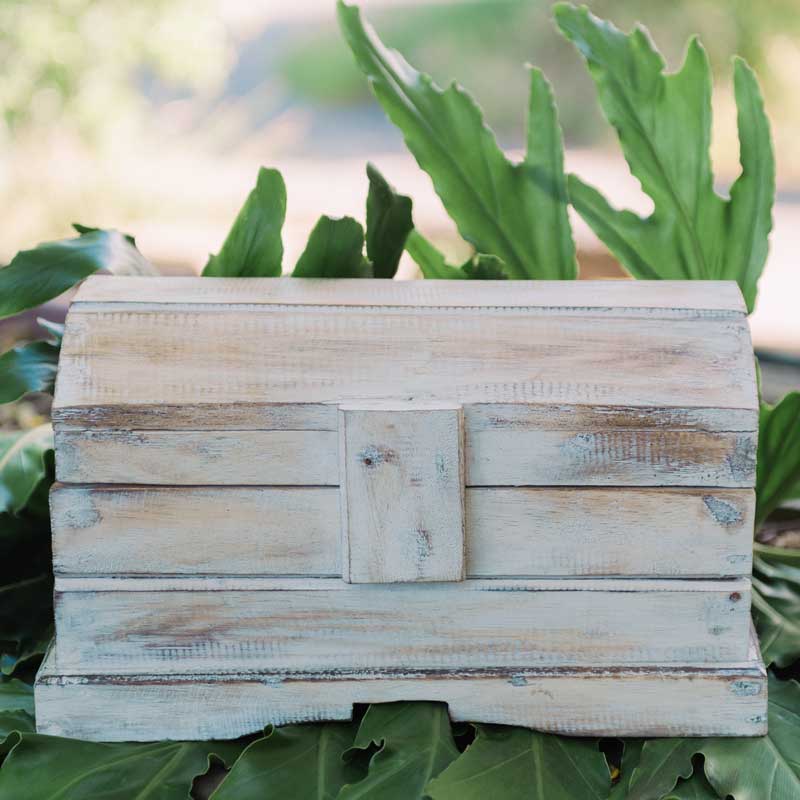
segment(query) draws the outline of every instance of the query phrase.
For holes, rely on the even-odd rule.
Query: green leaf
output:
[[[619,779],[614,785],[609,796],[609,800],[627,800],[629,790],[633,774],[641,759],[644,740],[638,739],[629,739],[622,742],[624,746],[620,770]]]
[[[268,797],[304,800],[334,800],[345,783],[358,779],[362,773],[354,764],[346,762],[341,755],[353,743],[356,727],[353,723],[325,723],[313,725],[299,725],[267,730],[266,736],[249,745],[236,762],[232,770],[212,796],[212,800],[263,800]]]
[[[505,266],[501,260],[495,256],[483,254],[476,254],[469,260],[462,265],[461,269],[466,279],[485,280],[502,280],[508,277],[505,272]]]
[[[754,542],[754,553],[762,560],[768,563],[774,563],[783,564],[800,567],[800,549],[791,547],[782,547],[766,545],[759,542]]]
[[[769,562],[756,554],[753,565],[752,594],[752,612],[758,635],[762,656],[767,666],[774,663],[781,667],[789,665],[800,658],[800,567]]]
[[[23,623],[26,628],[30,628],[35,625],[45,632],[40,637],[32,638],[20,638],[13,652],[3,652],[0,656],[0,673],[5,676],[13,675],[19,668],[41,658],[46,652],[54,636],[54,629],[52,622],[47,626],[42,626],[40,619],[41,610],[36,608],[36,620]],[[38,585],[46,587],[52,597],[53,585],[52,580],[47,581],[44,576]],[[6,592],[9,587],[1,587],[0,596],[4,602]],[[52,600],[49,605],[49,616],[52,621]]]
[[[771,512],[777,509],[781,503],[793,497],[800,478],[800,392],[794,391],[784,396],[774,407],[762,402],[760,411],[757,467],[756,504],[756,526],[762,524]]]
[[[703,741],[702,751],[705,757],[705,773],[711,784],[720,796],[733,795],[736,800],[783,800],[800,797],[800,685],[794,681],[782,681],[769,676],[769,734],[763,738],[711,739]]]
[[[478,725],[476,739],[460,757],[427,787],[433,800],[481,800],[492,797],[514,800],[603,800],[609,796],[610,776],[604,757],[594,740],[572,739],[519,728]]]
[[[0,684],[0,715],[13,711],[23,711],[32,715],[34,712],[34,702],[33,687],[15,678],[11,679],[4,679]]]
[[[380,798],[384,800],[414,800],[425,797],[425,785],[459,755],[452,734],[446,706],[429,702],[372,704],[362,720],[352,749],[344,757],[353,757],[356,750],[367,750],[375,744],[381,748],[371,757],[367,776],[361,781],[344,786],[339,795],[339,800],[356,800],[360,798]]]
[[[60,346],[46,341],[34,341],[7,351],[0,356],[0,404],[12,402],[31,392],[52,392],[56,375]]]
[[[431,242],[414,229],[407,238],[405,245],[406,250],[419,267],[425,279],[462,279],[466,277],[458,267],[447,264],[445,257]]]
[[[0,319],[37,306],[56,297],[98,270],[104,269],[117,274],[154,274],[155,270],[136,248],[132,238],[115,230],[84,229],[88,231],[75,238],[42,244],[33,249],[19,252],[6,267],[0,270]]]
[[[5,739],[11,734],[15,732],[19,733],[34,732],[35,728],[34,720],[32,714],[20,709],[17,710],[0,712],[0,738]],[[7,753],[10,748],[4,750],[2,744],[0,744],[0,755]]]
[[[664,800],[720,800],[719,796],[708,781],[703,772],[699,770],[695,770],[694,774],[687,780],[680,779],[675,788],[662,799]]]
[[[509,162],[485,123],[480,109],[471,96],[454,83],[443,91],[429,76],[418,72],[398,53],[385,47],[373,29],[362,21],[359,9],[340,2],[338,6],[339,23],[358,65],[390,120],[402,131],[406,143],[421,168],[428,173],[441,200],[463,236],[480,252],[495,255],[503,261],[511,278],[575,278],[578,269],[567,214],[562,140],[551,89],[539,70],[531,70],[527,155],[521,164]]]
[[[281,234],[286,212],[286,187],[279,171],[262,167],[259,171],[256,186],[249,194],[232,227],[219,253],[210,257],[203,271],[203,276],[222,277],[277,277],[281,275],[283,252]]]
[[[409,197],[397,194],[393,187],[386,181],[374,165],[368,163],[367,170],[369,185],[366,212],[366,241],[367,257],[373,265],[374,278],[391,278],[395,276],[408,234],[413,229],[412,212],[412,202]]]
[[[585,59],[605,115],[615,129],[631,171],[654,202],[654,213],[645,219],[629,211],[614,210],[598,191],[570,175],[569,196],[577,211],[634,277],[649,279],[731,279],[739,282],[749,310],[754,306],[758,279],[766,260],[775,187],[775,169],[768,122],[756,78],[748,66],[738,58],[733,66],[742,172],[730,190],[729,201],[714,192],[709,148],[711,132],[711,79],[708,59],[697,38],[690,40],[681,69],[665,75],[665,62],[642,26],[627,35],[591,14],[588,9],[560,3],[555,9],[556,23]]]
[[[362,226],[351,217],[335,218],[322,216],[312,231],[305,249],[298,261],[293,273],[293,277],[308,278],[359,278],[372,277],[372,268],[363,256],[364,234]]]
[[[499,280],[508,278],[503,262],[495,256],[483,254],[476,254],[459,267],[448,264],[443,254],[430,242],[416,230],[412,230],[406,241],[406,250],[419,267],[426,279],[478,279]]]
[[[645,742],[640,763],[633,778],[628,800],[659,800],[663,797],[681,797],[686,785],[678,784],[676,792],[670,794],[678,779],[693,774],[692,759],[697,753],[704,756],[704,770],[709,783],[720,797],[731,795],[737,800],[783,800],[800,796],[800,685],[793,681],[782,682],[770,675],[769,682],[769,732],[767,736],[751,738],[653,739]]]
[[[27,503],[37,486],[44,479],[46,472],[45,453],[53,448],[53,437],[51,424],[47,423],[25,432],[4,433],[0,432],[0,513],[7,512],[18,513]]]
[[[194,777],[206,773],[212,753],[228,763],[243,745],[234,743],[196,742],[122,743],[116,744],[88,742],[23,732],[20,740],[0,768],[0,798],[29,798],[39,800],[87,800],[92,797],[107,800],[187,800]]]
[[[660,800],[675,788],[679,779],[689,779],[694,771],[692,760],[698,750],[701,740],[686,738],[647,739],[643,745],[639,761],[630,778],[629,790],[625,800]]]

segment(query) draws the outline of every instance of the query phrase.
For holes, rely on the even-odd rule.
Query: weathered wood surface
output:
[[[256,732],[269,723],[276,725],[313,720],[349,719],[353,704],[405,700],[434,700],[448,703],[451,719],[525,726],[556,733],[581,736],[760,736],[767,731],[767,683],[765,670],[752,643],[747,661],[710,668],[695,665],[613,669],[565,667],[518,670],[411,671],[305,674],[268,673],[185,675],[152,674],[71,676],[57,672],[52,651],[40,670],[35,689],[38,732],[98,741],[225,739]]]
[[[197,574],[341,576],[338,489],[336,487],[213,487],[77,486],[56,484],[51,492],[54,568],[57,574]],[[511,577],[620,575],[663,577],[749,576],[751,567],[754,494],[752,490],[699,489],[596,488],[466,489],[466,572],[473,577]]]
[[[81,430],[85,427],[157,430],[217,430],[222,419],[230,430],[311,430],[338,431],[338,403],[294,403],[244,402],[233,405],[195,400],[178,405],[173,403],[128,405],[123,402],[113,406],[86,406],[58,409],[54,416],[56,427],[62,430]],[[477,403],[464,407],[465,429],[476,432],[496,428],[512,428],[516,430],[644,430],[724,432],[754,432],[755,419],[753,409],[740,409],[676,406],[659,408],[547,403],[541,404],[520,402],[507,404]]]
[[[660,408],[685,407],[757,410],[752,348],[745,316],[736,312],[645,310],[619,305],[588,308],[363,306],[166,304],[76,303],[69,312],[55,399],[55,419],[80,419],[81,410],[112,419],[115,406],[124,406],[129,420],[132,408],[185,404],[316,403],[408,398],[456,403],[522,403]],[[398,282],[389,292],[405,292]],[[512,287],[521,299],[525,291]]]
[[[53,537],[53,562],[55,573],[94,574],[221,574],[335,576],[341,574],[338,489],[334,487],[147,487],[69,486],[56,484],[51,491],[50,500]]]
[[[160,278],[155,282],[123,277],[91,276],[80,287],[73,303],[130,303],[134,300],[141,303],[170,304],[177,303],[262,305],[260,304],[431,306],[453,307],[594,308],[628,307],[641,309],[722,311],[745,315],[746,310],[740,291],[733,281],[583,281],[579,282],[547,281],[483,281],[478,284],[466,281],[368,281],[352,279],[269,279],[247,278],[224,279]]]
[[[339,484],[338,437],[334,431],[150,431],[55,431],[57,480],[75,483],[113,483],[199,485],[233,484],[258,485],[333,485]]]
[[[755,475],[756,434],[752,432],[720,432],[625,429],[581,430],[510,429],[498,427],[466,431],[465,468],[467,486],[615,486],[680,486],[753,487]],[[298,430],[272,431],[56,430],[56,472],[58,480],[67,483],[121,483],[195,485],[340,485],[337,433],[330,431]]]
[[[460,407],[391,404],[377,407],[340,407],[340,435],[339,448],[341,491],[340,495],[343,579],[353,583],[463,581],[465,570],[463,415]]]
[[[61,671],[123,673],[140,670],[158,672],[218,672],[236,670],[331,670],[336,669],[509,667],[574,664],[600,666],[732,661],[746,658],[749,622],[750,580],[702,581],[612,579],[482,580],[435,584],[348,584],[338,579],[174,578],[56,578],[57,665]]]

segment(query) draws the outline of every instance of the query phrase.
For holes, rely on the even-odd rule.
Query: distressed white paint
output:
[[[431,307],[492,307],[604,309],[618,307],[667,310],[712,310],[743,314],[746,310],[738,287],[731,281],[595,281],[568,282],[560,281],[417,281],[365,281],[361,279],[269,279],[247,278],[224,279],[160,278],[156,281],[102,276],[92,276],[81,285],[73,303],[237,304],[368,305]]]
[[[98,278],[85,282],[68,316],[54,406],[58,478],[70,484],[53,490],[57,644],[37,683],[38,723],[43,731],[103,739],[236,736],[272,722],[349,716],[353,702],[435,698],[449,703],[454,718],[511,723],[586,735],[756,735],[765,729],[765,676],[756,654],[747,651],[750,587],[748,573],[758,406],[750,338],[741,297],[734,283],[440,282],[253,280],[123,280]],[[436,541],[459,542],[470,581],[348,585],[338,577],[349,563],[340,550],[339,489],[349,484],[339,459],[339,405],[400,401],[464,406],[463,480],[429,492],[430,473],[402,475],[408,509],[387,502],[391,480],[361,493],[367,502],[344,506],[351,555],[377,575],[361,534],[378,531],[380,579],[462,576],[452,557],[434,570],[385,546],[410,521],[435,523]],[[404,463],[443,446],[427,426],[401,435]],[[443,523],[459,517],[452,498],[467,503],[461,540]]]
[[[549,430],[494,427],[465,433],[466,480],[467,486],[580,486],[693,486],[750,487],[754,484],[756,433],[626,429],[572,430]],[[340,485],[337,434],[332,431],[300,430],[255,431],[66,429],[56,429],[56,472],[58,480],[69,483],[125,483],[191,485]]]
[[[350,718],[353,703],[429,700],[448,703],[451,719],[525,726],[556,733],[581,736],[758,736],[767,733],[767,679],[756,648],[751,647],[747,662],[714,666],[662,666],[615,669],[565,667],[516,670],[428,672],[290,674],[266,673],[188,675],[66,676],[56,671],[52,652],[42,666],[36,683],[37,729],[42,733],[99,741],[226,739],[260,731],[265,725]]]
[[[343,578],[353,583],[460,581],[464,578],[465,562],[463,418],[461,407],[425,406],[417,404],[392,405],[375,407],[340,407],[340,493]]]
[[[55,484],[50,495],[54,569],[56,573],[115,574],[228,574],[334,576],[341,574],[340,549],[338,530],[339,501],[337,487],[143,487],[75,486]]]
[[[157,672],[213,672],[227,670],[327,670],[332,669],[514,667],[541,665],[624,665],[730,661],[746,658],[751,584],[746,578],[723,581],[666,581],[623,579],[478,580],[433,584],[348,584],[338,579],[176,578],[56,578],[57,664],[61,671],[121,673],[143,670]]]
[[[54,570],[60,574],[201,574],[337,576],[341,574],[338,489],[334,487],[211,487],[79,486],[56,484],[51,492]],[[466,490],[466,531],[467,573],[474,577],[620,575],[666,577],[748,576],[751,568],[754,495],[752,490],[709,489],[571,488],[472,488]]]
[[[193,431],[55,430],[57,480],[73,483],[114,483],[196,485],[216,484],[243,485],[338,485],[338,456],[337,433],[328,431]]]
[[[408,398],[456,403],[523,403],[667,408],[679,406],[757,410],[752,349],[744,315],[664,317],[663,313],[631,314],[621,305],[580,312],[573,309],[312,306],[264,305],[138,305],[119,302],[105,306],[77,303],[69,312],[56,391],[55,410],[89,408],[131,407],[191,403],[316,403]]]

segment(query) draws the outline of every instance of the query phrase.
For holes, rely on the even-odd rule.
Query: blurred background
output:
[[[70,223],[119,228],[134,235],[142,252],[168,274],[196,274],[221,244],[261,165],[279,167],[288,185],[285,264],[291,269],[320,213],[364,216],[366,161],[374,161],[392,183],[415,201],[415,223],[454,258],[463,247],[426,178],[406,153],[399,135],[373,100],[335,25],[335,0],[0,0],[0,265],[40,241],[71,235]],[[755,345],[777,357],[765,365],[771,396],[797,385],[800,350],[800,274],[795,263],[800,231],[800,0],[672,0],[590,0],[589,7],[627,30],[638,20],[648,27],[673,68],[679,64],[687,38],[697,32],[709,52],[715,74],[713,155],[718,186],[723,193],[738,173],[738,152],[730,56],[742,54],[758,71],[772,123],[778,166],[778,195],[770,255],[752,324]],[[521,147],[527,86],[525,61],[541,65],[555,87],[566,143],[568,168],[600,187],[614,202],[646,213],[650,204],[628,172],[610,128],[600,114],[584,64],[553,27],[549,0],[363,0],[362,6],[385,40],[442,83],[454,78],[473,91],[505,148]],[[573,217],[582,277],[622,277],[621,270],[578,217]],[[0,346],[4,349],[36,323],[32,317],[0,328]],[[401,277],[413,277],[416,269],[409,260],[401,268]],[[63,314],[63,302],[47,310],[53,319]]]

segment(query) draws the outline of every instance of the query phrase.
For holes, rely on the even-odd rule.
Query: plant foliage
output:
[[[609,794],[610,776],[606,762],[595,740],[570,739],[519,728],[478,725],[476,739],[466,752],[429,785],[428,792],[434,800],[481,800],[488,797],[502,797],[508,800],[605,800]]]
[[[709,783],[720,797],[732,796],[737,800],[786,800],[800,796],[800,685],[793,681],[781,681],[770,677],[769,688],[769,734],[764,737],[733,739],[655,739],[644,742],[639,762],[631,777],[628,800],[659,800],[663,797],[670,797],[680,778],[688,778],[694,771],[693,758],[700,753],[704,758],[704,771]]]
[[[373,164],[367,164],[367,173],[369,184],[366,212],[366,220],[367,226],[366,241],[367,256],[373,267],[374,278],[393,278],[397,271],[407,238],[413,227],[411,198],[397,193],[381,174]]]
[[[335,800],[343,786],[362,777],[363,772],[356,763],[343,757],[344,752],[352,744],[356,726],[351,723],[328,723],[317,725],[296,725],[277,729],[270,727],[264,736],[248,746],[236,762],[231,772],[212,796],[212,800],[262,800],[265,796],[265,788],[269,787],[270,795],[277,798],[307,798],[317,800]],[[303,767],[298,769],[298,759]]]
[[[334,218],[322,215],[310,234],[306,247],[299,259],[293,273],[293,277],[306,278],[361,278],[372,277],[372,267],[363,255],[364,239],[364,230],[360,223],[350,217]]]
[[[369,707],[360,725],[352,746],[345,754],[345,758],[353,758],[357,751],[368,751],[374,747],[379,748],[370,759],[367,775],[360,781],[346,785],[338,796],[340,800],[365,800],[376,797],[386,800],[406,800],[425,797],[427,783],[459,756],[451,729],[446,707],[440,703],[393,703],[373,705]]]
[[[479,279],[502,280],[508,277],[503,262],[495,256],[483,254],[475,254],[459,267],[447,263],[444,255],[428,240],[414,229],[409,235],[406,242],[406,250],[419,267],[425,279]]]
[[[632,212],[613,209],[601,193],[572,174],[569,178],[569,197],[576,210],[633,276],[644,279],[730,279],[738,281],[750,311],[755,303],[757,282],[766,260],[775,185],[775,167],[768,122],[756,78],[743,59],[735,59],[734,72],[742,172],[731,188],[729,200],[715,193],[709,150],[711,131],[711,76],[706,52],[696,37],[689,42],[683,66],[667,76],[663,59],[644,28],[638,27],[629,35],[591,14],[586,7],[558,4],[555,13],[558,26],[584,58],[595,84],[603,111],[615,129],[630,169],[654,204],[653,214],[645,219]]]
[[[795,496],[800,477],[800,392],[795,391],[784,396],[780,402],[773,406],[762,402],[759,421],[759,446],[757,466],[757,498],[756,525],[761,524],[781,503]]]
[[[551,88],[539,70],[531,69],[527,152],[521,164],[509,161],[484,122],[481,111],[471,96],[454,83],[443,91],[429,76],[415,70],[400,54],[385,47],[373,29],[362,21],[360,10],[339,2],[339,22],[360,70],[366,75],[375,95],[393,123],[401,129],[407,145],[422,169],[430,175],[436,190],[463,237],[481,252],[501,258],[511,278],[574,278],[577,272],[575,251],[567,215],[562,143]]]
[[[286,212],[286,187],[279,171],[262,167],[259,171],[256,186],[248,196],[233,225],[219,253],[210,257],[203,271],[203,276],[222,277],[280,277],[282,267],[283,249],[281,234]]]
[[[228,743],[97,744],[35,734],[30,677],[52,634],[52,577],[47,492],[54,478],[51,428],[46,425],[28,432],[0,435],[0,798],[139,800],[185,798],[214,758],[232,768],[213,795],[214,800],[277,798],[439,800],[482,798],[569,800],[791,800],[800,796],[800,686],[770,676],[769,736],[761,739],[686,739],[607,741],[572,739],[519,728],[482,725],[453,727],[442,704],[400,703],[368,706],[360,721],[271,727],[263,735]],[[394,277],[404,247],[428,279],[574,278],[575,254],[567,218],[562,146],[551,90],[541,73],[532,69],[527,151],[521,163],[511,163],[500,150],[472,98],[455,84],[443,90],[382,44],[354,7],[338,5],[343,32],[380,103],[398,127],[476,255],[456,267],[413,227],[411,199],[397,193],[372,164],[367,169],[366,231],[354,218],[320,217],[292,274],[305,277]],[[742,61],[734,72],[743,170],[726,201],[714,192],[708,155],[710,77],[703,49],[693,40],[680,72],[665,76],[663,60],[642,28],[627,36],[582,9],[561,5],[557,23],[585,57],[605,111],[617,131],[632,171],[656,204],[648,219],[612,209],[598,192],[571,176],[572,203],[636,277],[736,278],[751,308],[766,251],[774,183],[769,133],[755,79]],[[139,273],[152,271],[131,238],[115,232],[76,226],[79,237],[21,252],[0,274],[0,317],[28,309],[54,297],[98,269]],[[218,276],[278,276],[282,270],[286,188],[279,172],[263,168],[219,253],[211,257],[203,274]],[[785,669],[800,659],[800,552],[755,545],[753,611],[766,663]],[[759,522],[795,494],[800,483],[800,393],[761,411],[757,498]],[[45,322],[54,339],[17,348],[0,356],[0,402],[50,389],[61,331]]]
[[[45,454],[53,449],[53,438],[51,424],[44,424],[27,432],[0,433],[0,514],[6,512],[17,513],[23,509],[45,476],[46,469]]]
[[[107,800],[186,800],[194,778],[208,771],[210,757],[215,756],[231,766],[242,748],[241,744],[234,742],[164,742],[148,744],[132,743],[96,743],[46,736],[22,730],[0,769],[0,797],[39,800],[54,798],[61,800],[90,800],[96,798]]]
[[[31,392],[52,392],[54,385],[60,350],[59,344],[49,341],[34,341],[12,349],[0,355],[0,404],[12,402]]]
[[[7,317],[38,306],[56,297],[98,270],[106,270],[116,274],[154,274],[155,269],[139,252],[132,237],[115,230],[103,230],[76,225],[79,237],[42,244],[33,249],[19,252],[6,267],[0,269],[0,318]]]

